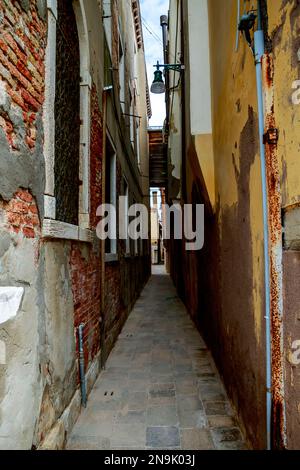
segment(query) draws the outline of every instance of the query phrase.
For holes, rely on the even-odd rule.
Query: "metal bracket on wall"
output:
[[[276,128],[269,128],[263,137],[264,144],[276,145],[279,139],[279,130]]]

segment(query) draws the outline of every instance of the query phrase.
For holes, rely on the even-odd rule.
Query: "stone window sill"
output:
[[[94,232],[88,229],[84,229],[78,226],[69,224],[59,221],[51,219],[44,219],[42,231],[42,237],[48,239],[57,239],[72,240],[90,243],[92,243],[94,239]]]

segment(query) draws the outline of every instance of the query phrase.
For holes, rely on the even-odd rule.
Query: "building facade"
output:
[[[151,244],[152,264],[155,265],[159,264],[163,264],[163,250],[162,227],[162,208],[161,193],[159,188],[154,188],[150,190],[151,219]]]
[[[104,202],[118,206],[119,196],[125,196],[128,206],[134,202],[149,205],[148,154],[148,119],[151,112],[146,74],[139,2],[84,0],[8,0],[0,4],[0,343],[0,449],[62,448],[80,412],[81,401],[79,365],[79,325],[83,327],[84,382],[88,394],[116,339],[134,303],[150,274],[150,247],[145,240],[133,244],[126,240],[100,241],[96,235],[96,228],[100,220],[99,205]]]
[[[187,253],[181,241],[172,240],[167,250],[172,277],[194,320],[204,334],[213,353],[229,394],[249,441],[254,448],[296,449],[300,446],[299,297],[299,204],[300,200],[299,167],[299,42],[297,34],[300,24],[299,1],[171,0],[169,16],[169,63],[185,64],[184,73],[170,72],[169,121],[169,171],[168,202],[205,204],[205,245],[203,251]],[[267,211],[262,203],[266,194]],[[248,22],[253,13],[255,22]]]

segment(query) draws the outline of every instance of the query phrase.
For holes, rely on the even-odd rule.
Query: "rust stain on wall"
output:
[[[282,232],[281,209],[282,204],[281,197],[281,182],[277,143],[277,139],[271,140],[266,139],[265,145],[269,211],[270,264],[271,278],[271,300],[272,354],[272,389],[273,411],[273,446],[277,449],[283,449],[285,446],[285,423],[284,400],[283,373],[283,358],[282,311]],[[273,78],[274,74],[272,54],[267,54],[263,59],[263,71],[265,90],[266,111],[265,126],[266,133],[270,135],[276,130],[276,123],[274,113]]]

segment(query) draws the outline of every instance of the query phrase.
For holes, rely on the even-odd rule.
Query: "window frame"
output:
[[[73,6],[79,38],[80,58],[80,117],[81,121],[80,132],[79,179],[82,183],[79,187],[79,203],[78,226],[56,220],[55,179],[54,173],[55,151],[55,116],[54,112],[55,106],[56,84],[56,35],[58,14],[57,7],[57,0],[47,0],[48,34],[45,58],[45,81],[46,85],[43,112],[44,136],[45,178],[44,203],[44,216],[42,234],[43,238],[52,238],[76,240],[92,242],[94,238],[93,233],[90,229],[90,130],[91,126],[90,117],[91,80],[90,69],[90,60],[87,22],[83,2],[79,0],[73,0]]]
[[[129,185],[126,177],[123,174],[123,197],[127,198],[126,199],[126,202],[124,218],[124,229],[126,232],[127,238],[124,240],[125,244],[125,257],[131,257],[131,250],[129,232],[128,234],[129,226]]]
[[[110,172],[109,170],[110,178],[110,202],[105,201],[106,205],[108,203],[114,205],[116,210],[116,230],[118,234],[118,226],[117,219],[118,221],[117,212],[117,204],[118,200],[117,187],[117,153],[116,148],[108,130],[107,129],[106,135],[106,139],[109,140],[109,143],[113,151],[112,155],[112,159],[110,159]],[[114,240],[110,240],[110,252],[105,251],[105,262],[118,261],[118,243],[117,238]],[[106,169],[107,167],[107,153],[105,157],[106,159]],[[107,145],[106,148],[107,151]]]

